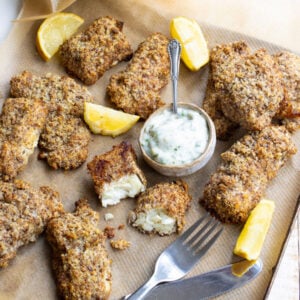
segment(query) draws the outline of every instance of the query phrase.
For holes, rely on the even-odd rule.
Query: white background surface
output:
[[[12,24],[12,20],[16,18],[21,8],[22,1],[20,0],[0,0],[0,43],[4,40],[7,35]]]

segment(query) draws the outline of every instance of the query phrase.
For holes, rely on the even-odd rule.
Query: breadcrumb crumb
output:
[[[117,240],[111,240],[110,243],[111,247],[118,250],[124,250],[130,247],[131,245],[132,244],[128,241],[123,239],[119,239]]]
[[[106,226],[104,229],[104,233],[107,238],[110,239],[114,238],[115,236],[115,228],[110,226]]]

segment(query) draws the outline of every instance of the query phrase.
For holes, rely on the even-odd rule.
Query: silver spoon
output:
[[[171,70],[170,68],[171,75],[173,94],[173,111],[176,115],[177,111],[177,89],[179,70],[180,62],[181,46],[179,42],[175,39],[172,39],[168,44],[168,51],[170,59],[170,64]]]

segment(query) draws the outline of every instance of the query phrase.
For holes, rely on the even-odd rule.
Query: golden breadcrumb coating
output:
[[[242,41],[223,45],[218,45],[210,51],[210,75],[208,81],[205,97],[203,101],[203,108],[209,115],[212,119],[215,125],[217,137],[220,139],[227,139],[235,128],[239,125],[227,118],[222,111],[221,104],[224,98],[228,97],[228,93],[225,87],[224,79],[232,80],[234,74],[229,71],[238,59],[247,55],[250,53],[250,49],[246,43]]]
[[[40,151],[39,158],[46,159],[49,165],[50,166],[55,169],[62,168],[66,170],[77,168],[87,159],[88,151],[88,146],[90,139],[90,133],[83,121],[79,117],[63,114],[51,113],[48,118],[46,125],[41,135],[39,142]]]
[[[227,92],[227,86],[224,84],[230,83],[234,79],[235,73],[228,72],[227,68],[231,70],[235,67],[236,62],[250,54],[251,50],[247,44],[243,41],[239,41],[230,43],[218,45],[211,50],[210,56],[210,60],[212,77],[214,84],[215,88],[219,91]]]
[[[211,77],[208,80],[205,97],[202,106],[203,108],[211,118],[214,124],[216,131],[216,135],[218,139],[225,140],[230,136],[234,129],[238,127],[238,125],[227,118],[223,113],[221,107],[222,93],[217,91],[214,87],[213,81]]]
[[[192,199],[189,193],[187,184],[183,181],[180,180],[169,183],[160,183],[147,189],[147,190],[138,196],[136,208],[130,212],[128,220],[131,225],[144,233],[157,233],[160,235],[168,235],[174,232],[180,233],[182,231],[185,224],[185,214],[190,205]],[[145,224],[140,224],[141,220],[148,221],[146,216],[149,212],[157,214],[153,218],[153,222],[160,223],[159,228],[154,226],[149,230],[145,230]],[[157,216],[161,213],[176,221],[171,231],[165,230],[164,225],[169,225],[164,223],[163,217]]]
[[[128,60],[132,54],[132,49],[125,35],[122,31],[124,23],[108,16],[106,17],[102,17],[96,20],[83,32],[75,35],[69,39],[61,46],[59,51],[62,63],[68,73],[74,75],[88,85],[94,84],[104,73],[106,71],[122,60]]]
[[[277,53],[273,56],[279,67],[279,68],[283,75],[283,78],[282,78],[285,90],[285,98],[283,102],[283,106],[279,112],[279,116],[281,119],[284,118],[283,122],[286,126],[288,130],[292,132],[300,128],[300,57],[295,54],[286,51],[282,51]]]
[[[113,149],[103,154],[94,157],[94,159],[90,162],[87,165],[89,172],[94,182],[94,187],[96,192],[101,199],[105,184],[109,184],[116,181],[125,176],[130,175],[137,175],[142,184],[146,186],[147,182],[144,174],[137,164],[136,159],[136,155],[132,146],[127,142],[122,141],[119,145],[114,146]]]
[[[164,104],[159,94],[160,90],[167,84],[170,74],[170,65],[167,47],[169,39],[160,33],[154,33],[143,42],[139,46],[125,70],[114,75],[110,79],[109,85],[107,87],[107,92],[112,102],[119,108],[130,114],[136,114],[146,120],[151,113]]]
[[[284,126],[269,126],[260,131],[256,131],[246,135],[232,145],[230,149],[221,154],[222,161],[216,172],[210,178],[204,189],[203,198],[199,201],[209,212],[223,222],[240,224],[246,221],[250,212],[257,204],[261,199],[267,187],[268,182],[276,176],[279,170],[284,164],[290,156],[296,153],[296,148],[291,139],[291,135]]]
[[[38,188],[34,188],[29,184],[20,180],[16,180],[9,183],[0,181],[0,193],[1,191],[0,205],[0,267],[6,267],[11,259],[13,259],[16,255],[18,248],[31,242],[34,242],[43,231],[50,219],[57,216],[63,212],[63,206],[59,199],[58,193],[46,186]]]
[[[37,145],[40,134],[45,123],[48,112],[47,105],[42,101],[38,99],[18,98],[9,98],[4,102],[0,118],[0,175],[1,179],[6,181],[15,178],[19,172],[23,170],[27,164],[30,156]]]
[[[58,217],[51,220],[47,226],[46,237],[52,248],[53,256],[52,265],[56,278],[59,294],[65,299],[108,299],[111,289],[111,261],[108,256],[105,246],[105,237],[102,231],[97,228],[97,224],[99,219],[99,215],[89,207],[87,200],[82,199],[76,202],[76,209],[74,213],[65,213]]]
[[[120,239],[116,240],[111,240],[110,243],[111,247],[118,250],[124,250],[130,247],[131,243],[128,241],[123,239]]]
[[[261,130],[265,127],[271,124],[272,119],[280,108],[280,104],[284,97],[284,92],[282,82],[282,75],[272,56],[264,49],[260,49],[255,52],[236,61],[232,68],[227,70],[230,73],[235,74],[229,83],[227,78],[225,85],[230,96],[224,98],[221,104],[223,113],[232,121],[238,123],[247,130]]]
[[[75,82],[71,77],[55,75],[49,73],[43,76],[38,76],[24,70],[21,74],[14,76],[11,80],[11,92],[12,96],[17,97],[35,98],[43,100],[48,106],[49,112],[58,111],[62,113],[71,114],[77,116],[82,116],[83,114],[84,102],[93,102],[93,98],[89,91],[84,87]]]

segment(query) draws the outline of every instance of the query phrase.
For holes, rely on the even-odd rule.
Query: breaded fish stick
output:
[[[43,101],[38,99],[18,98],[9,98],[4,103],[0,117],[0,177],[6,181],[15,178],[20,171],[24,169],[28,162],[29,157],[33,153],[36,146],[37,146],[40,134],[44,126],[48,112],[47,106]]]
[[[59,51],[62,64],[66,68],[67,72],[79,78],[83,82],[88,85],[94,84],[104,73],[106,71],[122,60],[128,60],[132,54],[132,49],[125,35],[122,31],[123,27],[123,22],[117,20],[109,16],[107,17],[102,17],[93,22],[84,32],[75,35],[69,39],[61,46]]]
[[[84,198],[76,202],[76,209],[74,213],[66,213],[50,221],[47,227],[46,236],[53,250],[53,257],[52,264],[55,274],[59,293],[63,299],[108,299],[110,293],[112,281],[111,280],[111,261],[108,257],[105,245],[105,235],[97,227],[99,217],[97,213],[91,209]]]
[[[147,189],[144,193],[140,194],[137,200],[137,205],[134,211],[131,212],[129,216],[129,223],[144,233],[156,233],[162,236],[171,234],[176,232],[180,233],[182,231],[185,224],[185,214],[190,205],[192,199],[188,192],[188,187],[186,183],[182,181],[175,181],[177,182],[165,183],[160,183]]]
[[[154,33],[143,42],[139,46],[125,70],[112,76],[107,87],[107,92],[112,102],[119,108],[130,114],[136,114],[146,120],[151,113],[164,104],[159,94],[160,90],[168,83],[170,65],[167,47],[169,39],[160,33]]]
[[[26,182],[20,180],[16,180],[13,182],[8,183],[0,181],[0,193],[1,191],[0,205],[0,267],[6,267],[11,259],[13,259],[16,255],[18,248],[31,242],[34,242],[44,230],[47,224],[50,219],[57,216],[63,212],[63,206],[59,199],[58,193],[54,191],[49,187],[45,186],[38,189],[32,187]]]
[[[278,171],[284,164],[290,156],[296,153],[296,148],[291,139],[291,136],[284,126],[269,126],[260,131],[253,132],[243,137],[231,146],[229,150],[221,154],[222,161],[216,172],[210,178],[204,189],[203,198],[199,200],[202,206],[222,222],[240,224],[246,221],[250,212],[257,204],[261,199],[267,187],[268,182],[275,177]]]

